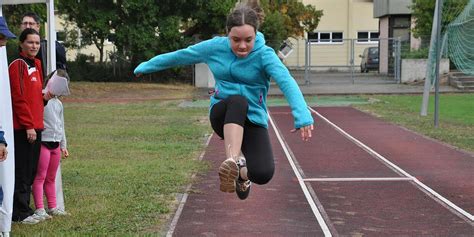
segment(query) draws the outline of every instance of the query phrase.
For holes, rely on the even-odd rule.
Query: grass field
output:
[[[207,117],[207,108],[181,108],[177,106],[182,99],[189,99],[192,89],[188,86],[167,86],[140,84],[100,84],[81,83],[71,85],[75,97],[65,99],[65,116],[70,158],[61,161],[66,207],[71,216],[55,218],[33,226],[14,224],[11,231],[14,236],[94,236],[155,235],[162,232],[162,226],[174,209],[177,194],[184,192],[185,185],[191,182],[190,178],[193,173],[207,169],[206,163],[197,161],[210,132]],[[148,94],[155,96],[162,99],[150,98]],[[122,98],[135,98],[127,102]],[[141,92],[143,98],[137,99]]]
[[[208,102],[191,87],[184,85],[173,85],[110,83],[94,83],[76,82],[71,84],[72,96],[64,99],[66,125],[70,157],[61,163],[62,168],[66,207],[71,216],[55,218],[33,226],[14,224],[12,230],[13,236],[97,236],[162,235],[166,225],[174,211],[178,193],[183,193],[186,185],[197,180],[191,180],[191,174],[209,169],[207,164],[197,160],[211,131],[208,121]],[[456,94],[454,95],[442,95],[441,104],[440,129],[434,129],[432,125],[432,110],[428,117],[419,117],[418,113],[421,96],[377,96],[307,97],[309,104],[326,105],[350,105],[411,129],[470,151],[474,151],[474,104],[474,94]],[[270,98],[269,105],[285,105],[284,100],[277,98]]]

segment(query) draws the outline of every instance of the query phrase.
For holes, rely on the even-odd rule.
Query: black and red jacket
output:
[[[24,53],[20,53],[20,57],[14,60],[9,66],[9,72],[11,92],[13,116],[13,124],[15,130],[22,129],[35,129],[40,130],[44,129],[43,119],[44,105],[42,93],[43,79],[41,64],[39,59],[27,57]]]

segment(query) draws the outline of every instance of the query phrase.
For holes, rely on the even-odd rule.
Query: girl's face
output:
[[[24,52],[28,57],[35,57],[37,54],[39,50],[40,46],[40,39],[39,35],[33,34],[29,34],[24,41],[24,42],[19,43],[23,53]]]
[[[252,50],[254,46],[256,34],[254,29],[252,26],[245,24],[246,25],[232,27],[229,33],[228,34],[231,44],[231,48],[233,52],[237,57],[242,58],[246,57]]]

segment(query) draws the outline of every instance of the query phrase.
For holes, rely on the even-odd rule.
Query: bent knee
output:
[[[273,168],[269,169],[264,169],[249,173],[249,179],[254,183],[261,185],[268,183],[272,178],[274,174],[274,170]]]

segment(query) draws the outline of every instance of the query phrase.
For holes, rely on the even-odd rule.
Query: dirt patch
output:
[[[180,84],[161,84],[139,83],[103,83],[81,82],[72,82],[70,86],[71,91],[71,95],[63,98],[63,102],[86,103],[123,103],[138,102],[156,100],[179,100],[184,99],[188,100],[204,98],[208,95],[201,90],[197,89],[190,85]]]

